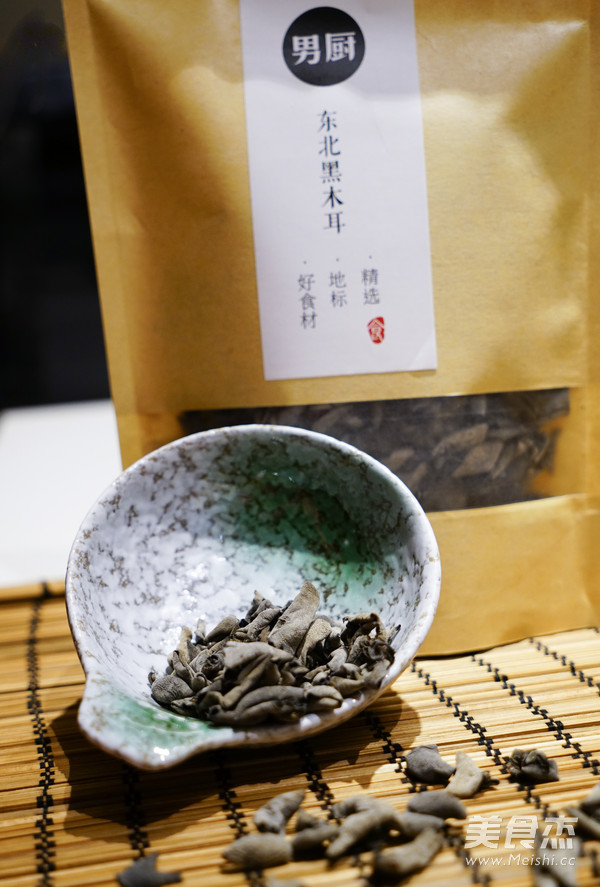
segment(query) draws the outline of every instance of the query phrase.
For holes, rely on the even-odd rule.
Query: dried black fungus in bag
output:
[[[180,418],[186,433],[251,422],[290,425],[328,434],[364,450],[385,464],[406,483],[426,511],[456,510],[526,501],[537,497],[532,488],[533,480],[543,471],[552,471],[559,430],[548,425],[569,414],[569,389],[548,390],[393,400],[233,410],[196,411],[186,413]]]

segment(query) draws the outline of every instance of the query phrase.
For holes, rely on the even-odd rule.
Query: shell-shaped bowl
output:
[[[441,577],[438,547],[429,521],[415,497],[392,472],[362,451],[325,435],[301,429],[268,425],[248,425],[211,430],[185,437],[152,452],[125,470],[95,503],[83,521],[72,546],[67,569],[66,596],[70,626],[87,679],[78,715],[79,725],[93,743],[143,769],[167,768],[198,752],[223,746],[267,745],[305,737],[341,723],[372,702],[410,663],[426,635],[436,611]],[[306,715],[293,724],[272,724],[244,730],[216,725],[167,711],[151,699],[148,675],[153,668],[161,675],[185,625],[193,630],[201,617],[210,629],[228,614],[244,615],[257,591],[280,606],[295,596],[306,579],[314,583],[321,596],[320,612],[337,619],[375,609],[392,635],[395,658],[380,686],[347,699],[334,711]]]

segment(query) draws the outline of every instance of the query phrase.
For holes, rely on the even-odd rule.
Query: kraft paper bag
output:
[[[81,138],[111,380],[124,464],[185,433],[234,421],[274,421],[304,425],[342,436],[387,462],[424,502],[440,545],[443,577],[439,610],[422,652],[446,654],[597,623],[600,606],[600,574],[597,557],[600,452],[598,248],[598,13],[593,3],[555,0],[474,4],[468,0],[418,0],[400,11],[413,15],[424,160],[435,357],[401,370],[268,376],[258,281],[268,272],[254,215],[260,196],[252,186],[266,170],[252,148],[251,96],[258,80],[245,77],[247,60],[260,67],[262,46],[242,44],[248,6],[235,0],[191,3],[187,0],[63,0]],[[327,50],[356,62],[359,44],[339,28]],[[312,32],[292,43],[292,65],[317,61]],[[349,193],[341,177],[325,191],[329,225]],[[329,124],[331,154],[342,145],[326,86],[320,85],[325,125]],[[351,0],[336,5],[343,14],[375,22],[377,5]],[[315,6],[295,0],[289,4],[289,23]],[[366,30],[364,71],[373,48]],[[402,206],[393,208],[401,226]]]

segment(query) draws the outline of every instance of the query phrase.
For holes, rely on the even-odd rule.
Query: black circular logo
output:
[[[331,7],[317,7],[302,14],[290,25],[283,42],[283,56],[290,71],[301,80],[311,85],[326,86],[340,83],[353,75],[362,62],[365,51],[365,42],[361,29],[353,18],[341,10]]]

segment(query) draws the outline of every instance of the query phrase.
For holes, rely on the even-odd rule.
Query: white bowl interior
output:
[[[110,698],[135,701],[135,706],[112,705],[111,716],[137,719],[130,712],[145,710],[140,722],[167,725],[174,736],[185,735],[185,751],[168,754],[162,764],[175,762],[174,754],[188,755],[193,744],[241,741],[240,732],[198,723],[163,710],[151,699],[147,676],[151,667],[162,673],[168,653],[176,646],[182,626],[193,628],[200,617],[212,628],[226,614],[244,615],[257,591],[280,605],[293,597],[308,578],[321,593],[321,611],[338,619],[374,609],[394,636],[395,659],[384,684],[393,680],[414,656],[433,619],[440,585],[439,555],[431,527],[419,504],[399,479],[379,463],[354,448],[317,433],[291,428],[252,425],[206,431],[172,443],[143,458],[123,473],[90,510],[74,541],[67,573],[67,604],[73,634],[89,681],[79,721],[93,740],[143,766],[153,766],[151,759],[137,761],[122,745],[126,728],[104,723],[97,710]],[[274,741],[291,733],[287,728],[252,732],[254,741]],[[329,718],[310,716],[304,727],[312,732]],[[369,700],[346,700],[343,715]]]

